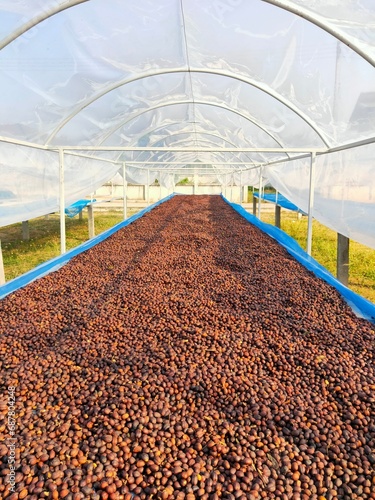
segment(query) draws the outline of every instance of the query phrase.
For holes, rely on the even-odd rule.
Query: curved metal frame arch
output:
[[[167,163],[170,161],[176,161],[174,160],[169,160],[167,155],[172,155],[173,153],[169,151],[164,151],[157,160],[151,157],[144,161],[146,165],[146,163],[153,163],[155,167],[144,167],[153,170],[160,168],[157,166],[158,162],[163,163]],[[179,156],[179,162],[183,162],[187,164],[193,164],[198,161],[197,153],[191,152],[180,153],[183,156]],[[218,157],[220,162],[224,161],[224,156],[219,152],[208,152],[212,155]],[[120,159],[121,155],[116,158],[116,162],[123,162],[131,164],[134,161],[132,160]],[[138,163],[142,163],[142,160],[138,158],[139,159],[133,160]],[[210,160],[206,163],[214,163],[215,161]],[[213,144],[208,141],[204,141],[208,144]],[[199,167],[199,163],[197,163],[197,167]],[[183,142],[187,142],[185,139]],[[236,153],[231,153],[234,155]],[[172,157],[175,158],[175,155]]]
[[[251,79],[243,77],[227,71],[222,71],[207,68],[203,69],[197,68],[174,68],[172,69],[164,70],[150,72],[123,80],[114,84],[100,92],[95,96],[89,99],[77,108],[59,124],[48,138],[45,145],[51,145],[50,143],[64,126],[76,116],[84,109],[109,93],[116,89],[131,83],[153,77],[179,73],[186,73],[209,74],[230,78],[249,85],[260,90],[278,101],[300,117],[303,121],[309,125],[328,148],[332,147],[329,141],[308,116],[302,112],[293,104],[273,90]]]
[[[210,136],[215,137],[228,143],[235,147],[236,147],[236,145],[230,141],[227,140],[221,136],[213,134],[200,132],[199,135],[206,135]],[[188,132],[183,132],[185,133],[178,132],[175,134],[171,134],[165,137],[172,137],[178,135],[186,135],[190,133]],[[121,161],[125,161],[126,164],[126,160],[121,160],[121,156],[125,153],[122,152],[117,158],[116,160],[117,162]],[[249,163],[252,163],[253,167],[251,168],[256,168],[257,166],[254,162],[254,161],[249,158]],[[219,155],[220,157],[224,157],[223,156],[220,152],[212,152],[210,153],[214,155]],[[170,154],[170,152],[166,151],[161,156],[162,160],[165,156],[165,155]],[[153,146],[158,142],[163,140],[164,139],[159,139],[159,140],[151,144]],[[153,162],[152,158],[147,160],[147,162]],[[155,165],[161,160],[156,160],[154,161]],[[139,160],[133,160],[138,162],[142,162],[142,160],[137,159]],[[233,152],[232,155],[236,155],[238,154]],[[131,159],[128,163],[132,163]],[[191,161],[187,161],[187,163],[191,163]],[[205,141],[209,143],[211,142],[207,141]],[[257,154],[261,155],[260,153]]]
[[[49,18],[61,12],[70,8],[89,1],[90,0],[69,0],[63,4],[52,7],[42,12],[38,15],[28,21],[18,28],[11,34],[0,41],[0,50],[2,49],[18,38],[20,36],[28,31],[40,23]]]
[[[152,128],[148,128],[145,132],[147,133],[146,134],[155,132],[156,133],[166,127],[166,125],[161,125],[158,127]],[[232,145],[233,147],[237,147],[237,144],[224,138],[224,136],[219,135],[211,134],[204,132],[204,134],[209,135],[216,136],[214,137],[220,138],[225,141]],[[169,125],[170,126],[180,125],[180,122],[174,122]],[[257,153],[261,156],[262,156],[262,152]],[[172,135],[171,133],[170,135],[166,135],[166,137],[168,137]],[[203,134],[203,132],[198,132],[202,134]]]
[[[346,35],[323,21],[301,7],[292,5],[282,0],[262,0],[265,2],[290,12],[314,24],[328,33],[349,47],[365,60],[375,67],[375,59],[371,56],[357,44],[348,39]],[[45,20],[60,12],[88,1],[89,0],[70,0],[66,3],[47,10],[36,16],[17,29],[9,36],[4,38],[0,43],[0,50],[20,36],[40,23]],[[332,146],[307,116],[302,113],[286,100],[279,96],[275,93],[260,85],[243,78],[224,72],[207,71],[199,70],[202,72],[210,72],[234,78],[254,86],[268,93],[295,112],[310,125],[319,136],[328,148]],[[87,103],[68,117],[66,121],[64,120],[48,139],[46,145],[51,141],[62,127],[79,112],[91,103]],[[135,80],[130,80],[117,84],[103,93],[96,96],[91,102],[95,102],[94,101],[117,87]],[[189,71],[194,72],[193,68],[189,69],[185,68],[181,70],[172,70],[168,72]],[[165,71],[148,75],[144,75],[144,77],[167,73]]]
[[[198,136],[199,135],[206,136],[214,137],[221,140],[226,143],[236,148],[236,144],[224,138],[223,136],[207,132],[197,132]],[[175,132],[177,133],[170,134],[164,137],[174,137],[178,135],[186,135],[191,134],[188,132]],[[158,139],[158,141],[153,142],[150,146],[154,146],[159,142],[163,140],[164,139]],[[249,157],[249,162],[255,165],[254,161],[250,158]],[[152,130],[155,131],[162,129],[164,127],[159,127],[159,128]],[[245,156],[249,156],[246,153]],[[260,153],[258,155],[262,156]],[[196,133],[196,132],[192,132],[192,133]],[[178,123],[177,121],[176,124]]]
[[[122,127],[136,118],[146,113],[157,109],[176,105],[189,104],[197,104],[210,106],[217,107],[238,115],[257,126],[273,139],[282,149],[288,149],[264,127],[242,113],[236,110],[231,109],[223,105],[217,103],[213,103],[205,101],[200,101],[194,100],[194,102],[190,100],[182,100],[169,103],[165,103],[154,106],[142,111],[134,116],[125,120],[121,124],[117,125],[110,130],[100,142],[98,146],[102,145],[106,140],[118,130]],[[285,153],[288,157],[290,156],[286,153]]]
[[[302,7],[298,6],[294,6],[282,0],[262,0],[265,2],[290,12],[314,24],[328,33],[346,45],[373,66],[375,67],[375,59],[365,51],[356,43],[354,43],[348,39],[348,38],[345,34],[331,26],[315,16]]]
[[[207,139],[200,139],[199,137],[198,141],[203,144],[211,145],[216,143]],[[153,161],[152,157],[145,161],[150,162],[154,162],[156,166],[160,159],[154,160]],[[171,154],[168,152],[164,152],[161,156],[162,163],[166,155]],[[176,144],[184,144],[188,141],[185,138]],[[237,157],[238,153],[231,153],[236,158],[237,162],[241,160]],[[249,158],[249,161],[245,163],[251,163],[255,167],[254,161]],[[143,160],[138,158],[133,161],[141,162]],[[215,161],[210,160],[206,163],[215,163]],[[118,162],[121,155],[116,158]],[[216,154],[222,157],[218,151]],[[189,135],[189,133],[184,133],[183,135]],[[217,136],[213,136],[221,139],[223,138]],[[228,164],[231,164],[231,161],[229,159]],[[162,140],[158,140],[154,145]],[[231,142],[225,141],[226,142],[233,145]],[[241,169],[240,167],[236,170],[240,171]],[[175,135],[181,135],[183,134],[172,134]],[[193,160],[189,163],[194,163]],[[211,135],[210,133],[206,135]],[[167,137],[172,137],[171,135]],[[199,164],[196,165],[199,167]],[[131,161],[128,162],[131,163]],[[126,164],[126,160],[125,161]]]

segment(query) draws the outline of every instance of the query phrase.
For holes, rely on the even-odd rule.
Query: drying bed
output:
[[[4,498],[129,499],[351,499],[375,499],[375,360],[374,325],[356,317],[334,289],[305,269],[272,239],[250,224],[218,196],[177,196],[51,274],[6,297],[0,304],[1,398],[5,404],[8,386],[15,386],[17,452],[16,493],[9,492],[6,441],[1,444],[0,496]],[[7,434],[6,405],[1,405],[1,432]]]

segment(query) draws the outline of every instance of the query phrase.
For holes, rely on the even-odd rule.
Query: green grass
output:
[[[6,280],[8,281],[26,272],[42,263],[55,257],[60,254],[60,224],[58,215],[50,215],[47,219],[43,217],[35,219],[29,221],[30,241],[22,241],[22,226],[20,223],[0,228],[0,238],[3,254],[4,268]],[[66,218],[66,245],[68,250],[75,247],[88,240],[88,221],[85,215],[81,221],[78,217],[72,218]],[[122,221],[122,212],[117,211],[95,213],[95,234],[97,235],[108,229],[118,223]],[[129,216],[136,212],[130,211]]]
[[[375,250],[351,240],[349,251],[349,288],[371,301],[375,303]],[[326,268],[334,275],[336,275],[337,241],[337,233],[315,220],[313,222],[313,232],[312,255],[316,260]],[[300,245],[304,249],[306,249],[307,231],[307,217],[298,218],[297,214],[289,211],[282,210],[281,215],[281,229],[294,238]],[[263,213],[261,216],[262,221],[267,223],[274,224],[274,213]]]
[[[30,241],[22,241],[22,224],[16,224],[0,228],[0,238],[2,247],[6,280],[10,280],[24,273],[42,263],[60,254],[59,221],[58,215],[50,215],[48,219],[43,217],[29,221],[30,235]],[[350,268],[349,287],[356,292],[375,303],[375,250],[355,242],[350,241]],[[335,275],[336,271],[336,252],[337,236],[335,232],[327,228],[315,220],[313,226],[313,239],[312,254],[314,258]],[[305,250],[306,246],[307,217],[298,218],[296,213],[282,210],[281,221],[281,228],[295,239]],[[81,220],[76,217],[72,219],[66,218],[67,244],[67,249],[74,248],[88,239],[88,226],[87,215]],[[95,212],[95,234],[99,234],[113,226],[122,220],[122,211]],[[274,212],[262,213],[262,221],[274,224]],[[128,215],[132,215],[136,211],[133,211]]]

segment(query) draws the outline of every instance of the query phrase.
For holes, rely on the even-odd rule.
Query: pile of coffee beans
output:
[[[0,499],[111,499],[248,500],[259,499],[300,500],[375,499],[375,325],[357,318],[335,290],[305,269],[274,241],[240,217],[219,196],[176,196],[55,272],[10,295],[0,302],[1,435],[6,437],[0,444]],[[14,386],[16,404],[16,457],[15,492],[10,491],[7,404],[8,388]]]

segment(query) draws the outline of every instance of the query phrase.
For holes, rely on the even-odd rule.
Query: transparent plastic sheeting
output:
[[[126,181],[131,183],[147,185],[148,183],[153,184],[158,177],[157,172],[151,170],[141,169],[136,167],[128,166],[126,168]]]
[[[273,90],[283,99],[295,106],[309,118],[331,145],[357,140],[362,136],[368,136],[374,124],[374,104],[370,104],[370,109],[364,109],[374,89],[375,77],[374,68],[344,44],[318,27],[302,18],[274,6],[255,0],[231,2],[222,2],[194,0],[185,2],[188,21],[187,35],[190,65],[194,68],[217,67],[234,75],[261,82],[264,88]],[[345,1],[336,2],[336,16],[340,17],[341,5],[347,10],[359,9],[365,11],[359,2]],[[276,115],[270,129],[275,130],[283,126],[283,118]],[[363,26],[369,21],[363,19],[361,24],[351,26],[360,34]],[[249,110],[256,103],[250,101]],[[374,7],[370,18],[374,19]],[[268,113],[268,106],[263,112]]]
[[[260,196],[261,200],[275,204],[281,207],[291,211],[295,211],[306,214],[300,210],[297,206],[290,202],[290,200],[289,200],[279,193],[267,193]],[[253,197],[258,199],[259,201],[259,193],[253,193]]]
[[[375,165],[374,161],[375,153],[375,145],[368,145],[340,152],[333,153],[316,157],[313,216],[323,224],[340,233],[352,239],[375,249]],[[264,172],[274,187],[290,200],[304,211],[308,213],[309,186],[311,159],[306,158],[268,167]]]
[[[159,175],[158,176],[159,184],[167,189],[171,191],[173,191],[175,187],[175,183],[174,176],[173,174],[167,173],[161,171]]]
[[[233,184],[235,186],[249,186],[258,187],[260,182],[260,173],[259,168],[254,167],[247,170],[239,171],[235,171],[218,175],[218,181],[222,186],[227,187]],[[262,174],[262,182],[264,183],[266,178]]]
[[[128,165],[126,168],[126,182],[133,184],[140,184],[147,185],[148,180],[150,181],[150,185],[154,183],[157,179],[161,186],[169,190],[169,191],[173,191],[175,186],[175,177],[173,173],[169,172],[165,172],[161,169],[157,171],[150,171],[149,177],[146,169],[141,169],[137,167],[133,167]],[[119,186],[123,186],[122,167],[119,172],[110,180],[114,185]]]
[[[59,210],[59,153],[2,143],[0,149],[0,226],[3,226],[55,212]],[[97,160],[83,158],[66,154],[64,158],[65,183],[65,206],[68,206],[80,199],[93,192],[116,173],[120,166]]]
[[[74,5],[40,22],[0,50],[0,136],[49,146],[195,146],[254,148],[301,148],[332,147],[373,138],[375,127],[375,67],[348,46],[359,48],[371,57],[375,51],[375,3],[371,0],[276,0],[284,9],[261,0],[107,0],[73,1],[51,0],[3,0],[0,4],[0,35],[4,41],[29,21],[69,5]],[[58,210],[58,154],[0,144],[0,226]],[[318,182],[315,216],[335,229],[359,241],[375,244],[369,220],[373,215],[370,205],[364,198],[337,198],[339,189],[345,197],[349,165],[338,176],[336,167],[349,164],[349,156],[318,158],[317,164],[327,160],[324,183],[332,188],[329,193],[323,190],[323,182]],[[285,152],[271,153],[258,152],[240,153],[113,152],[95,154],[116,161],[173,162],[213,164],[222,185],[259,185],[260,178],[258,169],[240,171],[235,162],[242,162],[246,167],[287,157]],[[66,163],[66,205],[86,196],[115,174],[120,165],[71,157]],[[305,210],[307,201],[305,162],[263,169],[262,183],[272,178],[279,191]],[[373,177],[368,178],[373,150],[364,148],[355,152],[355,177],[371,186]],[[344,43],[317,25],[289,11],[287,7],[304,9],[325,27],[337,30],[349,43]],[[173,174],[159,172],[168,165],[151,165],[150,180],[159,176],[164,187],[173,186]],[[145,171],[135,167],[127,174],[132,182],[145,183]],[[234,173],[222,172],[221,161]],[[293,171],[301,182],[295,182]]]
[[[340,282],[330,273],[314,259],[305,252],[293,238],[280,229],[272,225],[262,222],[256,217],[250,214],[243,208],[239,205],[231,203],[223,197],[226,202],[243,217],[252,224],[257,227],[277,241],[281,245],[299,262],[318,277],[322,279],[339,291],[344,299],[357,315],[370,321],[375,323],[375,305],[366,299],[357,294],[345,286]]]
[[[112,134],[141,115],[161,105],[166,108],[175,106],[177,102],[193,101],[203,109],[214,108],[214,123],[218,121],[215,107],[244,118],[261,130],[267,135],[267,143],[275,146],[292,147],[296,144],[306,143],[313,147],[321,147],[325,145],[313,129],[298,115],[266,93],[246,83],[220,75],[185,73],[184,72],[145,78],[153,91],[148,95],[138,95],[139,80],[115,89],[85,108],[67,123],[56,137],[61,144],[80,144],[89,137],[97,144],[111,144]],[[98,117],[107,116],[110,109],[110,115],[106,117],[105,128]],[[204,129],[205,119],[203,114],[201,125]],[[210,93],[206,92],[209,87]]]
[[[320,28],[298,16],[260,0],[161,0],[157,1],[90,0],[63,11],[49,18],[2,49],[0,55],[1,135],[39,143],[62,144],[97,143],[109,136],[121,123],[157,106],[169,106],[184,100],[202,100],[251,115],[283,143],[298,146],[313,146],[326,141],[332,146],[369,137],[374,129],[374,105],[370,98],[375,84],[375,70],[370,64],[344,44]],[[346,31],[370,50],[371,44],[369,24],[374,18],[374,9],[368,2],[345,0],[335,3],[335,18],[341,19],[341,12],[345,13]],[[39,0],[3,0],[0,9],[2,32],[5,36],[28,19],[56,6],[56,2],[43,3]],[[332,9],[321,9],[321,2],[311,2],[326,22],[331,22]]]
[[[58,153],[27,147],[22,147],[11,144],[2,143],[0,149],[0,227],[59,211],[59,176],[60,166]],[[64,173],[65,207],[70,206],[78,200],[93,192],[118,173],[122,174],[122,167],[117,164],[72,155],[64,153]],[[170,173],[162,173],[158,171],[148,170],[135,167],[126,166],[126,181],[130,183],[141,184],[153,183],[157,178],[163,187],[173,190],[174,186],[174,175]]]
[[[15,291],[26,286],[33,281],[59,269],[70,261],[74,257],[95,246],[117,232],[119,230],[135,221],[162,203],[170,199],[175,194],[173,194],[149,206],[132,216],[84,243],[60,256],[57,257],[46,262],[26,273],[12,280],[0,287],[0,300]]]
[[[151,146],[176,138],[178,134],[185,134],[185,137],[204,138],[220,138],[229,147],[236,147],[240,144],[244,147],[254,148],[279,147],[279,145],[268,132],[251,121],[229,109],[213,107],[207,104],[188,104],[184,103],[150,111],[142,114],[122,125],[103,142],[102,146],[126,146],[135,145],[140,147]],[[132,154],[128,153],[118,154],[111,157],[126,160],[158,161],[162,155],[160,153],[140,152]],[[254,153],[243,155],[236,154],[237,161],[250,162],[262,162],[267,160],[267,155],[260,153]],[[225,161],[228,156],[216,155],[211,162],[218,158]],[[271,157],[286,157],[284,153],[278,154]],[[195,159],[190,156],[190,162]]]
[[[287,5],[297,5],[326,23],[334,29],[344,34],[348,37],[348,41],[353,45],[357,45],[375,59],[375,15],[373,7],[373,0],[348,0],[344,1],[340,0],[340,6],[336,0],[309,0],[309,3],[304,0],[296,0],[290,1],[286,0],[281,3]]]

